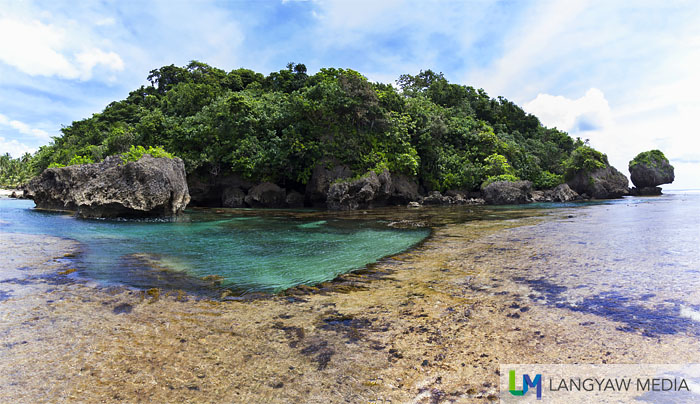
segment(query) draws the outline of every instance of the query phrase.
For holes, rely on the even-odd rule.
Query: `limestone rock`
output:
[[[24,196],[33,199],[38,208],[57,210],[75,210],[80,217],[93,218],[132,217],[167,217],[176,215],[182,212],[190,201],[184,165],[181,159],[155,158],[145,154],[140,160],[123,164],[120,156],[112,156],[99,163],[47,169],[25,186]]]

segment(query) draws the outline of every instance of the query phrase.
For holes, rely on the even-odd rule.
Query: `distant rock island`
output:
[[[659,185],[672,183],[675,179],[674,168],[664,154],[658,150],[650,150],[639,154],[630,162],[628,167],[631,175],[631,180],[635,187],[630,190],[630,193],[634,195],[661,195],[661,189]]]

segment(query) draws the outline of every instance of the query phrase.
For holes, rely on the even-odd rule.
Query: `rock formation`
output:
[[[513,204],[522,204],[532,202],[531,192],[532,184],[530,181],[518,181],[514,182],[508,181],[496,181],[486,186],[483,190],[483,195],[484,199],[487,203],[496,205]]]
[[[637,155],[634,159],[630,161],[628,166],[631,176],[631,180],[636,188],[632,189],[631,193],[637,195],[660,195],[662,190],[658,186],[664,184],[671,183],[675,180],[674,168],[662,152],[658,150],[650,150],[652,151],[643,152]]]
[[[570,188],[581,195],[585,194],[589,197],[597,199],[606,199],[619,198],[628,194],[629,190],[627,177],[612,166],[605,166],[607,167],[598,168],[592,171],[578,171],[567,183]]]
[[[190,200],[183,161],[179,159],[155,158],[145,154],[140,160],[124,164],[120,156],[112,156],[99,163],[47,169],[27,184],[24,191],[26,197],[33,199],[38,208],[76,211],[78,216],[86,218],[143,217],[167,217],[177,215],[183,211]]]

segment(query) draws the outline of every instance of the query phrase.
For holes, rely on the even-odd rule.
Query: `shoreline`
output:
[[[170,295],[140,293],[121,288],[100,288],[77,282],[47,286],[43,293],[0,301],[3,314],[1,332],[9,336],[1,349],[0,386],[8,399],[39,401],[43,399],[93,401],[105,400],[139,402],[144,397],[157,401],[331,402],[358,401],[426,402],[488,400],[498,399],[498,363],[656,363],[690,361],[700,355],[696,337],[680,333],[653,337],[621,330],[616,320],[542,303],[554,296],[546,290],[532,292],[526,284],[511,278],[504,268],[523,264],[523,258],[556,252],[557,245],[540,245],[522,241],[525,235],[585,219],[591,212],[581,209],[561,209],[540,217],[456,223],[436,227],[432,236],[413,249],[372,265],[388,275],[375,279],[364,273],[346,274],[362,287],[277,295],[267,299],[220,302]],[[8,301],[15,309],[8,314]]]

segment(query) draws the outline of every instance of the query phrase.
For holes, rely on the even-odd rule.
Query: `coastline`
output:
[[[8,298],[0,303],[3,315],[0,332],[8,336],[1,350],[0,386],[6,398],[18,401],[66,400],[83,401],[162,401],[325,402],[361,401],[426,402],[498,399],[498,363],[656,363],[687,362],[700,356],[696,337],[682,333],[651,336],[620,330],[619,320],[545,304],[553,295],[543,287],[533,296],[530,288],[508,277],[505,270],[515,267],[527,274],[540,265],[534,257],[555,253],[559,245],[530,242],[524,237],[578,220],[590,213],[584,209],[561,209],[543,216],[446,224],[435,228],[430,238],[413,249],[373,265],[372,269],[385,274],[377,279],[361,271],[346,275],[357,287],[281,294],[267,299],[219,302],[172,294],[154,295],[121,288],[104,288],[80,282],[44,285],[43,292]],[[60,269],[51,258],[35,270],[47,273]],[[60,250],[47,250],[47,258],[62,256]],[[2,245],[12,248],[10,240]]]

